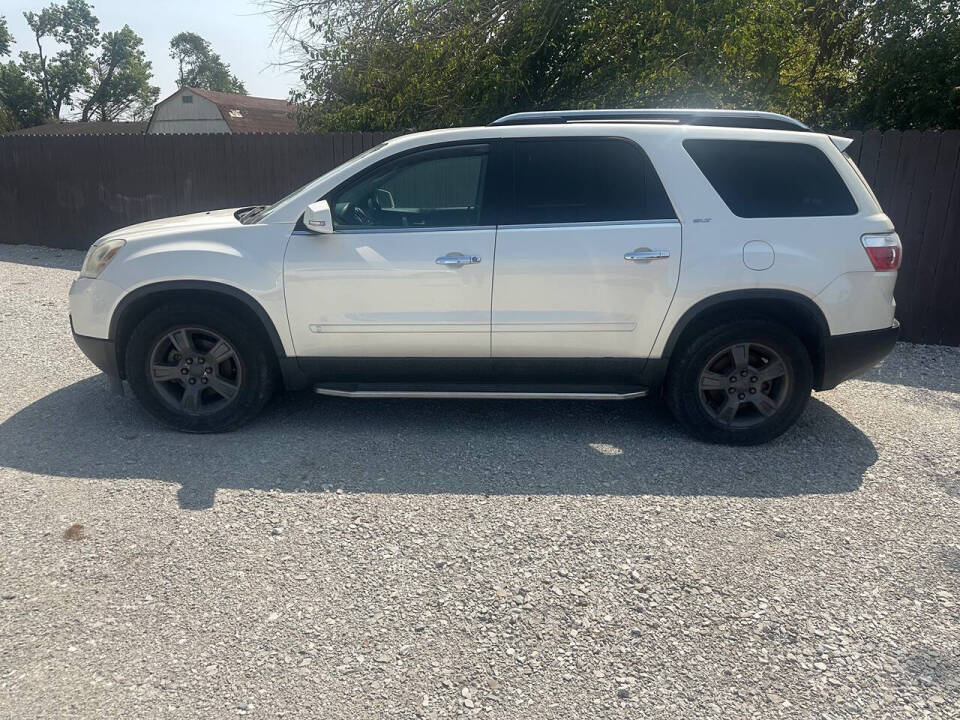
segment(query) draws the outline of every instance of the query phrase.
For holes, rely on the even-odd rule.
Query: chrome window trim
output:
[[[509,230],[518,229],[557,228],[594,227],[617,226],[659,226],[672,227],[681,225],[679,219],[665,219],[630,220],[618,221],[594,221],[559,223],[540,223],[499,225],[498,229]]]
[[[492,225],[436,227],[414,228],[408,227],[388,228],[350,229],[335,229],[333,234],[353,235],[372,234],[398,234],[444,232],[458,232],[476,230],[480,231],[491,230],[544,229],[556,228],[641,226],[652,227],[656,226],[665,227],[676,227],[682,225],[679,219],[660,219],[655,220],[596,221],[584,222]],[[298,236],[314,236],[318,234],[305,230],[294,230],[291,235]]]
[[[493,225],[430,227],[417,228],[413,227],[385,228],[351,229],[336,229],[330,234],[341,235],[386,234],[399,234],[473,231],[496,230],[497,226]],[[314,236],[318,234],[305,230],[295,230],[291,235],[307,235]]]

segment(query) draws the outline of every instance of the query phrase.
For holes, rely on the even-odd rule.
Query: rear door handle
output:
[[[437,258],[436,258],[435,262],[439,265],[458,266],[468,264],[477,264],[481,262],[481,257],[473,255],[469,256],[458,253],[451,253]]]
[[[624,256],[624,260],[629,261],[645,261],[669,258],[670,256],[670,252],[666,250],[638,250],[626,253]]]

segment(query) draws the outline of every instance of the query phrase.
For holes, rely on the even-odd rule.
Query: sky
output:
[[[286,72],[274,66],[280,59],[278,44],[273,43],[273,27],[255,0],[92,0],[93,14],[100,19],[100,32],[118,30],[126,23],[143,38],[146,57],[153,63],[154,84],[160,86],[160,100],[176,91],[177,68],[174,60],[169,57],[169,40],[180,31],[191,31],[203,36],[245,85],[250,95],[284,99],[298,82],[296,73]],[[15,58],[22,49],[35,50],[33,37],[23,17],[25,11],[37,11],[50,4],[51,0],[0,0],[0,15],[4,15],[15,41],[11,55]]]

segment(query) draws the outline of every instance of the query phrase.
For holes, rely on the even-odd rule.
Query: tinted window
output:
[[[478,225],[487,160],[487,146],[474,146],[434,150],[403,157],[379,167],[356,182],[339,191],[328,201],[333,209],[335,228],[357,228],[450,227]]]
[[[511,222],[517,224],[619,221],[675,218],[675,214],[662,185],[647,156],[635,143],[624,140],[601,138],[576,138],[572,139],[521,140],[515,141],[514,184],[515,196]]]
[[[734,214],[746,218],[802,217],[856,214],[858,210],[855,201],[837,171],[822,151],[811,145],[800,143],[691,139],[684,141],[684,147],[714,188]]]

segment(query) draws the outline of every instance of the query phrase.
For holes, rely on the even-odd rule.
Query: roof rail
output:
[[[770,112],[709,109],[621,109],[617,110],[576,110],[514,113],[502,117],[489,124],[495,126],[538,124],[558,124],[580,122],[627,122],[749,128],[813,132],[810,128],[797,120],[784,115]]]

